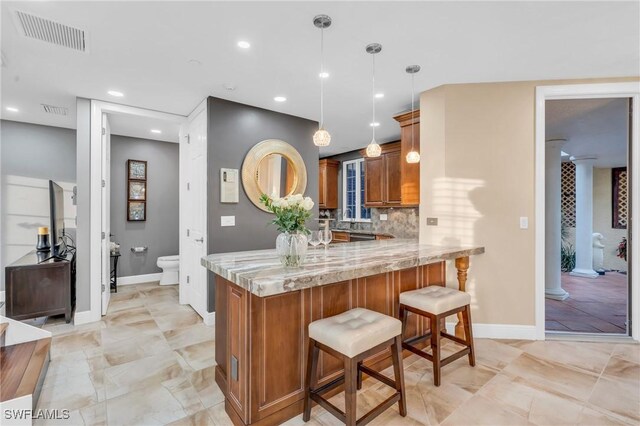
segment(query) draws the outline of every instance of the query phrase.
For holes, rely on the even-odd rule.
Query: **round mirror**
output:
[[[242,180],[245,191],[249,199],[260,209],[268,211],[260,201],[261,194],[266,194],[281,197],[293,194],[304,194],[306,189],[307,177],[305,164],[299,152],[291,145],[281,140],[271,139],[257,143],[247,154],[242,166]]]
[[[258,187],[262,193],[273,195],[280,197],[284,197],[293,193],[295,174],[293,168],[293,163],[281,154],[274,153],[266,155],[259,163],[256,178]]]

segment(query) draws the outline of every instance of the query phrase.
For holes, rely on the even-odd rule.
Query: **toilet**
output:
[[[171,256],[162,256],[157,259],[157,266],[163,270],[159,285],[173,285],[179,283],[179,255],[173,255]]]

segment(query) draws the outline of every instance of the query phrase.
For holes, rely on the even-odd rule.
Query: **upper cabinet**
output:
[[[362,150],[362,154],[365,159],[365,207],[402,207],[401,190],[401,141],[381,145],[382,151],[380,156],[371,158],[366,156],[366,151]]]
[[[319,193],[318,202],[319,208],[328,209],[338,209],[338,173],[340,165],[339,161],[327,159],[321,159],[319,162]]]
[[[401,130],[401,137],[400,141],[385,144],[381,145],[382,153],[379,157],[370,158],[366,156],[366,150],[361,151],[365,161],[365,207],[418,207],[420,199],[420,163],[406,163],[406,155],[412,150],[412,130],[414,140],[413,149],[419,153],[420,148],[419,117],[419,110],[415,110],[413,115],[409,112],[393,117],[399,122]]]
[[[400,180],[401,196],[401,206],[412,207],[418,206],[420,201],[420,163],[406,163],[406,155],[412,150],[412,131],[414,140],[413,149],[419,153],[420,151],[420,109],[414,111],[401,114],[394,117],[395,120],[399,122],[401,130]]]

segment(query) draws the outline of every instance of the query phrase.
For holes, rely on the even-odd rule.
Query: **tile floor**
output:
[[[567,273],[562,273],[562,286],[570,295],[568,299],[561,301],[546,299],[546,330],[551,331],[582,332],[593,333],[611,333],[626,334],[627,305],[628,293],[627,275],[609,271],[606,275],[595,278],[585,278],[572,276]]]
[[[76,327],[59,321],[49,321],[44,327],[53,333],[52,358],[38,408],[71,409],[71,419],[56,423],[68,425],[231,425],[224,411],[223,396],[214,380],[214,330],[204,325],[191,308],[177,304],[177,289],[151,283],[123,287],[113,296],[109,312],[100,322]],[[463,358],[444,368],[442,387],[434,388],[430,364],[415,355],[405,360],[408,414],[406,418],[399,417],[396,406],[372,422],[377,425],[515,425],[519,424],[568,425],[640,424],[640,345],[549,341],[543,342],[476,339],[478,365],[471,369]],[[367,379],[358,395],[359,415],[389,395],[388,387]],[[338,421],[319,407],[314,407],[309,425],[339,425]],[[299,416],[285,423],[292,426],[304,424]],[[338,406],[345,407],[341,394],[331,400]],[[454,350],[455,343],[445,345],[444,353]]]

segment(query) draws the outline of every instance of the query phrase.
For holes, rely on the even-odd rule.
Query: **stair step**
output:
[[[49,351],[51,344],[51,337],[4,347],[0,348],[0,364],[2,368],[0,372],[0,382],[2,385],[0,388],[0,402],[9,400],[30,394],[34,395],[34,405],[37,400],[42,383],[48,367],[49,357]]]

